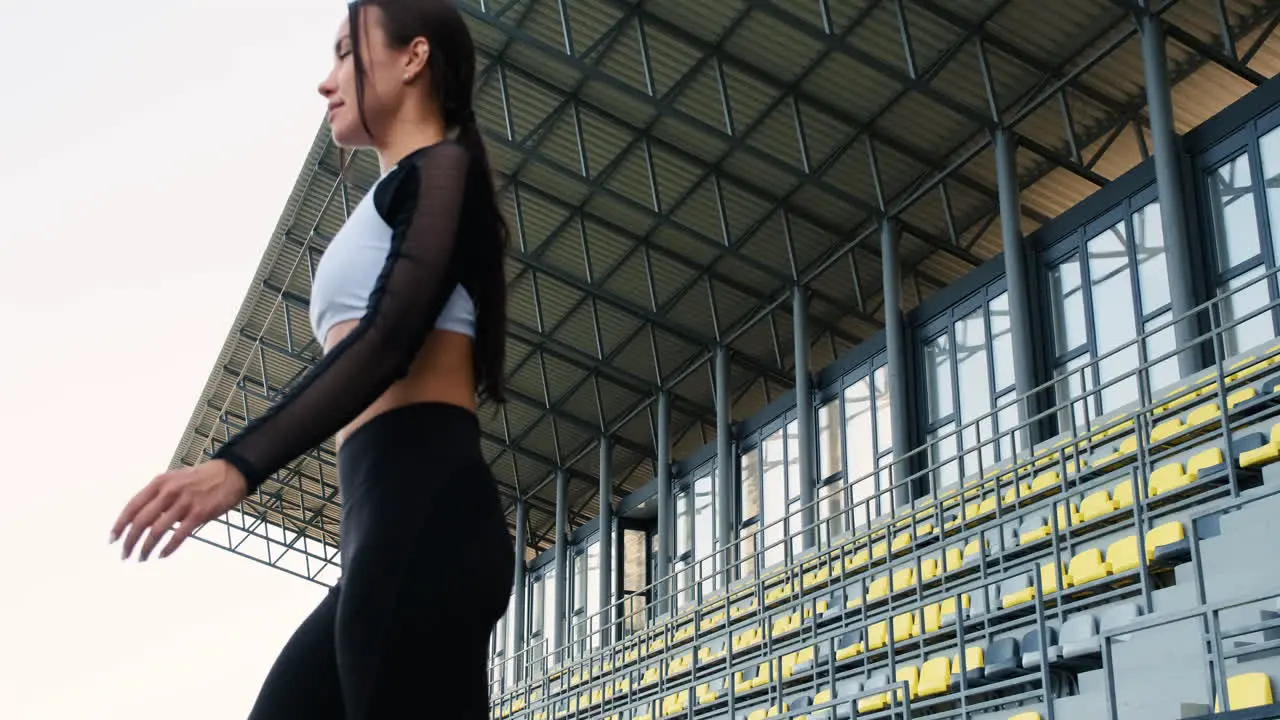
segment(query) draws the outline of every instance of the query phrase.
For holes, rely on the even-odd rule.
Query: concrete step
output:
[[[1193,621],[1180,621],[1132,634],[1130,641],[1114,645],[1113,660],[1118,717],[1128,720],[1163,720],[1180,717],[1182,703],[1209,703],[1200,623]]]
[[[1075,696],[1059,697],[1054,700],[1054,712],[1055,720],[1095,720],[1106,716],[1106,703],[1105,690],[1086,692],[1082,691]]]

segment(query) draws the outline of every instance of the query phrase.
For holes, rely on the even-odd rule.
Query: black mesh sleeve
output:
[[[325,355],[284,398],[219,449],[213,457],[227,460],[243,473],[251,490],[300,454],[322,443],[360,414],[392,384],[404,376],[443,309],[454,284],[451,263],[461,217],[470,162],[466,149],[448,140],[420,152],[402,168],[405,174],[396,190],[391,249],[370,297],[368,310],[355,329]]]

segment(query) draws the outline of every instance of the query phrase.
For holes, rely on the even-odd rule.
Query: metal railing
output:
[[[1017,460],[1001,460],[992,471],[969,475],[960,483],[938,487],[939,468],[975,450],[960,447],[959,438],[1007,408],[1024,403],[1028,396],[1016,398],[893,461],[895,468],[918,467],[910,474],[895,473],[889,485],[840,511],[843,528],[857,512],[876,519],[845,537],[830,531],[836,517],[821,518],[821,497],[756,530],[751,538],[737,538],[683,571],[694,602],[655,618],[651,606],[665,607],[677,582],[677,572],[654,581],[640,591],[647,601],[641,617],[629,617],[621,600],[568,627],[568,638],[604,637],[607,646],[589,652],[573,641],[558,648],[526,648],[500,660],[491,676],[506,679],[505,672],[519,664],[524,670],[520,693],[540,687],[544,703],[555,686],[563,684],[562,697],[578,696],[612,683],[629,653],[639,656],[630,666],[665,665],[680,653],[722,641],[731,649],[733,636],[747,626],[746,617],[769,618],[789,612],[816,611],[816,601],[838,589],[864,588],[871,572],[840,573],[841,579],[809,592],[802,587],[806,571],[833,562],[831,554],[886,543],[885,558],[872,558],[866,569],[915,564],[918,578],[926,556],[944,547],[985,539],[990,531],[1048,511],[1050,549],[1005,561],[1020,546],[1004,547],[1004,532],[996,532],[995,563],[983,553],[979,555],[978,579],[989,584],[1029,570],[1034,580],[1036,625],[1043,632],[1046,611],[1062,617],[1063,607],[1047,608],[1042,599],[1039,566],[1052,561],[1058,588],[1063,588],[1063,554],[1101,532],[1135,528],[1140,558],[1138,590],[1149,613],[1153,588],[1146,561],[1145,532],[1150,526],[1146,479],[1152,470],[1187,448],[1149,440],[1154,426],[1199,404],[1218,402],[1221,410],[1216,422],[1195,428],[1194,445],[1218,444],[1226,461],[1226,482],[1162,508],[1162,516],[1215,496],[1239,497],[1240,480],[1234,457],[1238,430],[1259,418],[1234,420],[1226,401],[1231,391],[1271,375],[1271,369],[1245,379],[1233,378],[1224,343],[1225,334],[1256,316],[1275,314],[1274,301],[1244,317],[1224,321],[1224,294],[1189,313],[1208,320],[1209,329],[1192,344],[1212,347],[1213,365],[1189,380],[1204,380],[1201,395],[1175,412],[1159,412],[1170,399],[1152,391],[1146,380],[1152,366],[1188,351],[1187,345],[1150,359],[1145,349],[1147,339],[1183,320],[1178,316],[1075,370],[1085,392],[1061,399],[1055,391],[1061,377],[1040,386],[1029,395],[1041,397],[1036,414],[979,442],[977,450],[1008,440]],[[1057,507],[1065,507],[1070,518],[1070,501],[1063,498],[1114,485],[1116,469],[1100,473],[1070,467],[1129,433],[1125,424],[1132,423],[1137,447],[1126,462],[1135,500],[1124,525],[1109,525],[1074,536],[1071,524],[1059,528]],[[925,594],[917,581],[915,600],[895,603],[891,591],[888,606],[871,617],[865,609],[822,629],[805,623],[798,638],[775,643],[765,625],[763,641],[746,655],[727,651],[722,677],[801,648],[837,638],[843,633],[906,610],[916,612],[931,602],[973,591],[973,581],[949,583],[944,572],[939,589]],[[1123,409],[1094,415],[1090,399],[1123,382],[1136,382],[1138,399]],[[1134,368],[1095,386],[1090,380],[1093,369],[1132,346],[1136,346],[1140,362]],[[665,676],[643,694],[662,698],[706,681],[695,653],[689,680],[667,682]],[[969,494],[1002,496],[1012,487],[1013,503],[995,502],[994,512],[970,526]],[[1069,420],[1058,442],[1028,443],[1029,430],[1049,417]],[[1055,486],[1024,498],[1024,482],[1054,468],[1059,472]],[[768,595],[779,577],[794,583],[796,600],[770,604]],[[614,671],[570,687],[564,680],[607,663]],[[910,536],[905,546],[892,551],[886,546],[896,538],[927,523],[937,532]],[[893,500],[924,485],[931,500],[904,505]],[[602,708],[635,706],[642,694],[630,689]],[[744,599],[754,599],[756,611],[737,620],[731,609]],[[701,620],[721,610],[727,616],[718,628],[703,632]],[[946,528],[951,507],[960,513],[959,531],[937,540]],[[499,681],[494,693],[496,708],[517,689]],[[935,449],[953,437],[958,451],[935,461]],[[641,644],[658,637],[665,638],[662,651],[640,652]],[[674,631],[691,622],[692,635],[672,643]],[[765,568],[764,558],[774,549],[785,561]],[[894,642],[887,644],[891,677],[896,671]],[[628,626],[646,628],[626,638],[621,629]],[[799,539],[814,536],[816,548],[804,548]],[[775,680],[768,696],[781,696],[782,686]],[[1081,422],[1074,409],[1082,400],[1086,403]],[[1100,597],[1117,597],[1132,591],[1123,588]],[[851,482],[874,481],[875,471]],[[707,579],[719,589],[704,593]],[[1050,720],[1053,706],[1044,692]],[[805,525],[806,512],[818,520]],[[1269,282],[1266,274],[1253,282]]]

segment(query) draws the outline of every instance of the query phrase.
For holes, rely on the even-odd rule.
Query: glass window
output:
[[[701,579],[702,594],[709,594],[715,590],[719,582],[718,563],[713,560],[716,556],[716,534],[714,484],[714,474],[710,472],[697,478],[694,484],[694,516],[693,520],[694,558],[697,564],[695,575]]]
[[[879,515],[874,503],[868,504],[875,494],[876,486],[875,470],[877,466],[877,437],[871,397],[871,378],[863,378],[846,387],[843,398],[845,407],[847,475],[846,482],[852,490],[853,521],[856,527],[866,527],[871,519]]]
[[[1009,455],[1012,447],[1012,439],[998,439],[994,398],[1014,389],[1013,350],[1008,294],[998,283],[986,288],[931,322],[934,335],[926,344],[925,352],[928,362],[930,416],[925,429],[929,447],[929,462],[933,469],[931,480],[939,491]],[[951,397],[933,397],[938,392],[951,392]],[[1016,421],[1016,406],[1011,417]]]
[[[843,462],[842,448],[839,418],[840,404],[838,399],[821,406],[818,413],[819,477],[825,479],[842,470]]]
[[[1261,249],[1250,160],[1247,153],[1242,153],[1216,169],[1209,174],[1210,209],[1216,240],[1215,247],[1219,270],[1227,271],[1249,261],[1259,255]]]
[[[1137,347],[1131,344],[1136,335],[1134,308],[1133,280],[1129,271],[1130,264],[1125,223],[1121,222],[1091,239],[1086,243],[1088,268],[1094,311],[1092,318],[1096,356],[1103,358],[1098,363],[1098,386],[1117,380],[1101,392],[1102,406],[1099,412],[1108,413],[1138,398],[1136,380],[1132,378],[1120,380],[1124,375],[1138,369]]]
[[[1050,270],[1050,284],[1053,301],[1053,310],[1054,346],[1057,354],[1064,355],[1085,344],[1087,340],[1085,325],[1086,318],[1084,301],[1082,275],[1078,256],[1073,255]]]
[[[602,609],[600,589],[601,562],[599,540],[592,542],[588,547],[586,555],[586,614],[590,620],[590,645],[592,649],[600,647],[600,632],[601,628],[599,614]]]
[[[1271,238],[1271,258],[1280,258],[1280,128],[1269,132],[1260,139],[1259,144],[1261,160],[1260,165],[1262,172],[1265,191],[1265,202]]]
[[[1275,277],[1263,277],[1280,265],[1280,131],[1278,127],[1262,134],[1255,145],[1246,139],[1236,155],[1208,172],[1206,178],[1208,202],[1211,214],[1218,276],[1217,287],[1219,294],[1228,296],[1219,304],[1223,324],[1240,323],[1224,331],[1225,350],[1228,356],[1244,352],[1276,336],[1275,312],[1259,312],[1280,295]],[[1261,185],[1253,173],[1261,175]]]
[[[762,500],[763,548],[763,567],[769,567],[784,560],[785,556],[785,528],[784,521],[786,512],[787,490],[786,441],[784,428],[780,428],[762,441],[761,459],[763,471],[761,496]]]
[[[1241,353],[1255,346],[1262,340],[1273,336],[1271,314],[1257,312],[1270,302],[1267,282],[1261,279],[1265,268],[1261,266],[1256,266],[1251,270],[1227,280],[1225,291],[1226,297],[1222,306],[1222,322],[1224,326],[1232,326],[1224,334],[1225,353],[1228,357]]]
[[[942,334],[927,343],[925,347],[927,390],[929,405],[929,420],[938,420],[950,416],[954,409],[954,402],[952,386],[951,357],[949,350],[949,338],[947,334]]]
[[[1179,380],[1177,357],[1171,357],[1138,374],[1140,354],[1135,338],[1139,332],[1152,332],[1171,319],[1170,292],[1159,203],[1143,199],[1154,192],[1146,190],[1126,200],[1113,213],[1120,219],[1088,238],[1082,231],[1062,240],[1068,251],[1060,261],[1048,268],[1056,356],[1057,393],[1060,403],[1072,396],[1077,430],[1088,419],[1109,413],[1139,399],[1140,380],[1152,394]],[[1175,347],[1172,326],[1146,339],[1144,347],[1149,361]],[[1059,414],[1060,429],[1067,430],[1073,418],[1064,407]],[[1079,404],[1079,393],[1086,391],[1104,388],[1088,396],[1089,408]]]
[[[1013,387],[1015,383],[1013,362],[1014,350],[1008,292],[1001,292],[992,299],[988,305],[990,328],[991,355],[995,387],[1000,388]]]

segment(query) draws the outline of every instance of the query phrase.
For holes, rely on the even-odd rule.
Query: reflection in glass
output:
[[[1170,322],[1173,316],[1171,311],[1162,314],[1148,322],[1144,329],[1144,334],[1149,333],[1145,343],[1145,351],[1148,364],[1166,354],[1174,352],[1177,348],[1176,335],[1173,326],[1160,327]],[[1148,375],[1149,389],[1154,393],[1177,382],[1181,378],[1176,354],[1149,366]]]
[[[1210,173],[1208,179],[1211,216],[1213,223],[1219,272],[1225,272],[1257,256],[1261,249],[1249,156],[1243,153]]]
[[[1158,201],[1154,201],[1136,211],[1132,217],[1134,233],[1134,250],[1137,263],[1141,312],[1145,316],[1157,311],[1170,303],[1170,295],[1167,260],[1165,254],[1162,220]]]
[[[1271,238],[1273,258],[1280,263],[1280,127],[1270,131],[1259,140],[1260,164],[1264,180],[1265,198]]]
[[[875,514],[869,513],[864,502],[875,494],[874,473],[877,455],[876,438],[872,404],[870,378],[862,378],[845,389],[844,396],[846,431],[845,455],[847,464],[846,481],[852,489],[853,521],[857,527],[864,527]]]
[[[1094,312],[1093,317],[1094,340],[1098,357],[1098,381],[1100,386],[1124,376],[1138,368],[1137,348],[1132,343],[1136,335],[1133,288],[1130,271],[1125,222],[1120,222],[1087,242],[1088,267]],[[1132,376],[1118,381],[1101,391],[1102,412],[1106,413],[1138,398],[1136,379]],[[1126,342],[1131,345],[1119,350]]]
[[[839,423],[840,401],[836,399],[822,406],[818,412],[819,480],[827,478],[841,470],[843,465],[843,457]]]
[[[820,529],[819,542],[823,544],[830,544],[834,538],[838,538],[846,532],[844,508],[844,483],[838,481],[827,484],[820,489],[820,498],[819,511]]]
[[[1228,281],[1225,292],[1227,296],[1221,306],[1223,327],[1239,322],[1223,332],[1226,357],[1241,353],[1275,336],[1271,313],[1258,312],[1270,302],[1267,281],[1262,279],[1265,267],[1259,266]]]
[[[925,359],[929,413],[929,420],[939,420],[954,413],[954,406],[948,335],[944,333],[925,344]]]
[[[994,375],[994,387],[999,390],[1011,387],[1015,384],[1013,355],[1014,351],[1008,293],[1003,291],[988,303],[989,313],[993,371]]]
[[[785,430],[779,429],[763,440],[761,458],[763,470],[762,494],[762,524],[764,528],[764,567],[769,567],[785,559],[785,548],[783,544],[785,529],[782,523],[786,510],[786,451]]]
[[[719,562],[714,560],[716,548],[715,531],[715,509],[712,474],[706,474],[698,478],[694,484],[694,557],[697,562],[695,575],[701,577],[702,593],[708,594],[714,591],[718,582]]]
[[[1052,297],[1054,344],[1056,355],[1063,355],[1085,344],[1087,340],[1085,320],[1082,273],[1078,256],[1074,255],[1051,269],[1049,278]]]

